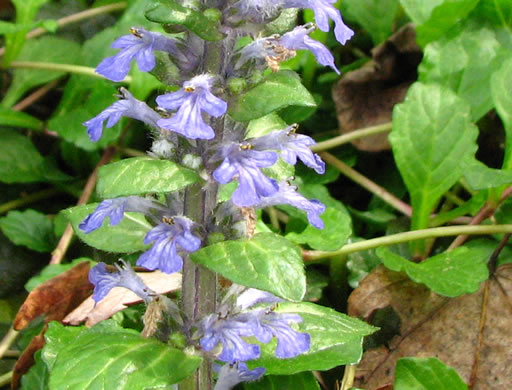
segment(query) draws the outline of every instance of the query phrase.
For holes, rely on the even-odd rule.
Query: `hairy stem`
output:
[[[315,251],[303,250],[303,257],[304,261],[313,261],[327,258],[338,255],[344,255],[360,251],[372,249],[383,246],[387,246],[411,241],[428,239],[430,238],[462,235],[476,235],[503,234],[512,233],[512,224],[504,225],[467,226],[458,226],[442,227],[418,230],[395,234],[345,245],[337,251]]]
[[[182,295],[182,309],[185,314],[188,326],[216,310],[217,276],[214,272],[194,263],[189,259],[185,259],[183,270]],[[217,201],[218,185],[214,182],[200,183],[187,188],[185,195],[185,215],[205,227],[207,233]],[[222,76],[235,40],[227,36],[222,42],[206,42],[202,67],[204,72]],[[179,385],[179,390],[213,390],[213,378],[212,361],[205,358],[197,372]],[[225,123],[223,118],[217,119],[212,118],[210,124],[214,128],[217,140],[222,141]],[[208,154],[204,154],[207,150],[206,141],[198,142],[198,152],[203,155],[203,162],[207,171],[211,171],[212,167],[208,166]]]
[[[391,131],[392,126],[391,122],[379,125],[361,129],[355,130],[347,134],[344,134],[316,144],[311,147],[312,151],[317,152],[328,150],[355,140],[377,134]]]
[[[89,76],[102,79],[105,79],[105,77],[95,72],[95,68],[84,66],[74,65],[70,64],[50,63],[46,62],[26,61],[12,61],[9,65],[10,68],[40,69],[43,70],[58,71]],[[126,76],[122,82],[126,83],[130,83],[132,80],[130,76]]]
[[[325,152],[321,152],[320,155],[327,163],[333,166],[337,169],[344,175],[361,186],[374,194],[403,214],[410,217],[412,214],[412,210],[410,206],[389,192],[384,188],[378,185],[369,179],[353,169],[346,164],[329,153]]]

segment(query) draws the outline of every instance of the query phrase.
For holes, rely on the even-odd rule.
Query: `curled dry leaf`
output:
[[[365,352],[363,359],[358,367],[355,386],[371,390],[375,390],[392,384],[397,360],[402,357],[437,357],[446,364],[456,369],[463,380],[474,390],[512,389],[512,324],[512,263],[499,267],[493,276],[482,285],[478,292],[451,299],[434,294],[425,286],[412,282],[406,275],[388,270],[381,266],[375,269],[369,276],[365,278],[349,298],[349,314],[365,319],[369,318],[375,310],[391,306],[401,319],[400,335],[393,337],[386,347],[382,347]]]
[[[339,126],[343,134],[352,132],[357,129],[368,127],[390,122],[394,105],[403,101],[409,87],[417,78],[417,69],[422,57],[421,49],[416,43],[416,33],[411,23],[403,27],[386,41],[372,50],[372,60],[360,69],[348,73],[333,87],[332,94],[336,107]],[[353,141],[354,146],[361,150],[372,152],[390,149],[386,134],[379,134]]]
[[[88,282],[88,275],[90,267],[89,262],[84,262],[41,284],[31,291],[27,298],[19,310],[15,318],[13,327],[17,330],[23,329],[34,319],[41,315],[45,315],[45,323],[54,320],[60,321],[70,312],[76,307],[88,296],[92,293],[93,286]]]
[[[34,359],[34,355],[38,350],[42,349],[45,344],[44,333],[46,330],[46,325],[38,335],[34,336],[29,345],[25,349],[16,362],[13,370],[13,374],[11,380],[11,389],[17,389],[20,384],[21,378],[33,365],[35,361]]]
[[[85,321],[85,325],[90,327],[104,320],[109,318],[114,314],[126,308],[126,307],[143,301],[138,296],[129,290],[119,287],[115,287],[110,291],[108,295],[95,306],[92,297],[88,298],[72,312],[64,318],[63,322],[72,325],[77,325]],[[181,289],[181,273],[167,274],[157,271],[145,273],[137,273],[148,287],[159,294],[164,294]]]

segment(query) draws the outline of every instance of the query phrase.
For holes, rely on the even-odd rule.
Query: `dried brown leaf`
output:
[[[82,302],[85,298],[91,294],[93,286],[88,280],[88,275],[90,266],[88,262],[83,262],[55,277],[43,283],[37,287],[30,293],[18,312],[14,321],[14,329],[19,330],[24,329],[31,321],[41,315],[45,315],[45,323],[54,320],[60,321],[70,312]]]
[[[336,108],[340,130],[344,135],[358,129],[390,122],[394,105],[403,101],[409,87],[417,78],[417,69],[422,56],[420,47],[416,43],[415,29],[409,24],[403,27],[386,41],[372,50],[372,60],[360,69],[347,73],[333,88],[332,93]],[[378,151],[390,149],[386,134],[378,134],[353,141],[354,146],[361,150],[368,151]]]
[[[401,333],[390,341],[389,346],[367,351],[358,367],[356,386],[370,390],[374,390],[393,383],[394,369],[398,359],[405,356],[428,357],[436,356],[446,364],[455,368],[463,380],[474,390],[512,389],[512,315],[512,263],[499,268],[491,278],[483,284],[479,292],[450,299],[436,295],[422,285],[414,283],[403,274],[397,273],[380,266],[369,275],[352,294],[349,299],[349,314],[367,319],[378,309],[391,306],[401,319]]]
[[[129,306],[143,301],[138,296],[129,290],[120,287],[116,287],[111,290],[108,295],[95,306],[92,297],[87,298],[82,304],[64,318],[63,322],[72,325],[77,325],[85,321],[85,325],[90,327],[104,320],[109,318],[114,314],[124,309]],[[148,287],[159,294],[164,294],[181,289],[181,273],[167,274],[157,271],[146,273],[137,273]]]
[[[38,335],[34,336],[29,345],[25,349],[21,355],[16,362],[15,366],[13,370],[13,375],[11,381],[11,389],[15,389],[19,387],[22,376],[33,366],[34,362],[34,355],[38,350],[42,349],[45,344],[44,334],[46,330],[46,325]]]

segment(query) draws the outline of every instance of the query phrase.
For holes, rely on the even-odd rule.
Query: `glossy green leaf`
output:
[[[429,215],[442,195],[459,180],[463,172],[463,161],[473,156],[477,148],[476,141],[478,130],[471,120],[469,105],[446,87],[416,83],[410,89],[404,102],[394,107],[393,114],[393,130],[389,137],[396,163],[410,194],[413,208],[412,229],[427,228]]]
[[[427,20],[426,20],[417,26],[417,40],[420,45],[424,47],[428,43],[437,40],[453,28],[453,26],[462,21],[476,6],[479,2],[479,0],[445,0],[433,8]],[[423,1],[423,4],[432,3]]]
[[[300,301],[304,296],[306,289],[304,266],[299,248],[286,239],[276,234],[270,233],[260,233],[249,239],[243,239],[235,241],[225,241],[208,246],[190,255],[192,260],[218,273],[236,283],[270,292],[285,299],[293,301]]]
[[[471,105],[472,117],[474,121],[479,119],[493,107],[493,103],[490,90],[490,77],[501,65],[507,52],[498,41],[493,31],[485,27],[474,27],[466,26],[461,32],[447,35],[441,39],[428,45],[425,49],[424,56],[419,68],[419,80],[426,83],[438,83],[451,89],[460,97],[465,99]]]
[[[320,387],[314,376],[311,372],[298,373],[300,374],[281,376],[273,375],[264,377],[260,380],[255,382],[244,383],[243,390],[316,390],[320,390]]]
[[[42,130],[43,126],[43,122],[40,120],[26,113],[18,111],[3,107],[0,107],[0,125],[11,127],[19,127],[38,131]]]
[[[81,60],[81,53],[80,45],[73,41],[53,36],[46,36],[41,38],[31,40],[27,42],[20,54],[18,60],[22,61],[37,62],[41,61],[50,63],[79,64]],[[34,69],[23,69],[19,68],[13,70],[13,80],[8,90],[1,103],[3,107],[11,107],[26,92],[30,89],[36,86],[41,85],[65,75],[65,72]]]
[[[340,365],[358,363],[362,355],[362,345],[363,337],[373,333],[378,329],[359,320],[337,312],[329,308],[309,303],[280,303],[275,312],[296,313],[304,320],[295,327],[297,331],[311,334],[311,346],[309,351],[292,359],[279,359],[275,357],[274,352],[276,340],[262,346],[262,357],[258,360],[249,362],[250,367],[265,366],[267,374],[278,375],[289,375],[304,371],[317,370],[327,370]]]
[[[267,115],[249,122],[246,133],[246,138],[256,138],[267,134],[271,132],[276,131],[282,130],[288,127],[288,124],[283,120],[276,113],[272,113]]]
[[[106,251],[119,253],[136,252],[148,247],[142,242],[146,234],[152,227],[145,219],[142,215],[134,213],[125,213],[123,219],[120,224],[114,226],[110,226],[109,222],[104,222],[102,227],[86,235],[78,226],[85,218],[95,210],[98,204],[87,204],[89,205],[78,206],[63,210],[64,214],[68,219],[72,225],[75,232],[80,239],[90,246]]]
[[[415,263],[395,254],[385,247],[379,247],[376,252],[377,256],[381,258],[383,264],[388,268],[394,271],[405,271],[411,279],[418,283],[422,283],[438,294],[450,297],[456,297],[460,295],[473,293],[479,289],[481,282],[485,281],[488,277],[487,261],[490,255],[488,248],[481,248],[475,247],[470,249],[465,247],[460,247],[449,252],[444,252],[428,259],[421,263]]]
[[[340,248],[345,244],[352,233],[352,228],[351,219],[347,212],[332,208],[327,208],[325,212],[320,216],[324,223],[324,229],[318,229],[309,224],[301,233],[292,232],[287,234],[286,238],[297,244],[306,244],[317,250],[335,250]]]
[[[184,26],[202,38],[209,41],[217,41],[223,39],[223,34],[218,31],[216,23],[208,18],[198,11],[192,9],[181,5],[177,1],[171,0],[157,0],[151,2],[148,6],[145,13],[146,18],[154,22],[165,24],[174,24]]]
[[[286,180],[294,176],[295,170],[295,166],[287,163],[283,159],[278,159],[278,161],[272,166],[268,168],[263,168],[262,171],[266,176],[279,182]]]
[[[48,384],[49,374],[48,368],[41,358],[41,351],[37,351],[34,356],[35,364],[31,367],[29,371],[21,377],[21,390],[49,390]]]
[[[512,90],[508,87],[512,81],[512,57],[502,64],[498,71],[493,74],[491,80],[491,91],[494,104],[499,115],[504,125],[506,137],[505,146],[505,154],[503,168],[507,170],[512,170]]]
[[[446,0],[432,0],[428,1],[418,0],[400,0],[400,3],[413,22],[418,25],[419,25],[427,21],[430,17],[434,9],[438,6],[442,4]]]
[[[162,388],[181,381],[194,372],[198,367],[201,361],[200,356],[187,354],[179,350],[171,348],[165,344],[152,338],[144,338],[136,331],[117,327],[113,321],[107,321],[92,328],[82,330],[77,334],[73,331],[75,337],[70,339],[69,334],[64,342],[58,333],[64,333],[69,330],[53,323],[49,330],[50,334],[46,336],[47,343],[43,351],[43,356],[54,355],[50,357],[53,361],[49,383],[50,388],[54,390],[108,390],[112,389],[125,390],[156,388]],[[83,370],[77,370],[78,366],[88,368]]]
[[[295,106],[316,107],[315,99],[301,83],[300,79],[296,73],[291,71],[281,71],[267,75],[264,81],[246,92],[237,96],[235,101],[231,102],[229,113],[235,120],[242,121],[248,121],[260,118],[271,113],[290,106]]]
[[[11,211],[4,217],[0,219],[0,228],[5,235],[13,242],[18,245],[22,245],[39,252],[51,252],[56,247],[56,238],[54,234],[52,221],[45,215],[34,210],[29,209],[22,212],[18,211]]]
[[[385,40],[391,35],[394,21],[397,11],[399,5],[398,0],[369,0],[365,1],[355,0],[344,0],[343,5],[346,9],[349,15],[363,27],[370,35],[375,45],[379,44]]]
[[[512,172],[487,167],[486,165],[475,159],[472,160],[474,161],[466,162],[464,169],[464,177],[466,180],[468,185],[474,190],[480,190],[499,187],[503,185],[510,184],[512,183]]]
[[[432,357],[430,358],[402,358],[398,360],[395,371],[395,378],[394,389],[397,390],[467,390],[468,386],[464,383],[456,371],[443,363],[438,358]]]
[[[72,262],[63,264],[50,264],[44,267],[38,275],[32,277],[25,285],[25,289],[29,292],[31,291],[39,285],[68,270],[81,263],[88,261],[94,263],[91,259],[83,257],[73,260]]]
[[[196,172],[190,169],[181,166],[171,161],[154,159],[146,157],[124,159],[123,160],[101,167],[98,176],[97,192],[100,197],[105,198],[113,198],[121,196],[151,193],[161,193],[177,191],[200,180]]]
[[[512,25],[512,3],[508,0],[480,0],[480,1],[475,11],[475,14],[481,17],[485,17],[487,19],[491,21],[494,26],[501,27],[508,31],[507,32],[508,34]]]

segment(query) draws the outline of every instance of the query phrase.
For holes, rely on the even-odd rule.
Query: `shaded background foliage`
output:
[[[304,216],[285,206],[266,211],[259,215],[260,229],[279,232],[302,247],[307,270],[307,300],[358,316],[382,328],[380,332],[365,342],[368,350],[355,377],[359,388],[375,389],[393,383],[398,390],[416,385],[426,389],[462,389],[487,389],[510,386],[508,340],[496,345],[487,342],[496,331],[499,336],[512,321],[506,263],[511,261],[507,238],[497,233],[510,233],[511,214],[510,189],[512,182],[512,4],[506,0],[346,0],[336,3],[356,35],[346,47],[338,45],[332,34],[316,31],[311,36],[331,48],[342,76],[317,65],[311,53],[300,52],[281,67],[297,71],[316,102],[316,107],[295,105],[279,111],[279,118],[266,118],[273,123],[301,122],[301,132],[330,143],[316,145],[329,167],[322,177],[298,167],[296,173],[303,195],[316,198],[329,206],[324,218],[327,227],[319,232],[308,226]],[[94,76],[92,70],[104,57],[114,53],[107,45],[134,25],[150,26],[144,15],[145,2],[21,0],[1,3],[1,17],[18,25],[0,23],[4,43],[14,40],[3,53],[0,160],[0,231],[0,333],[6,334],[29,289],[67,269],[77,257],[112,262],[116,255],[89,247],[75,238],[67,249],[68,220],[76,226],[93,208],[63,212],[71,206],[99,201],[102,193],[93,191],[96,178],[90,175],[99,163],[144,155],[151,142],[137,122],[124,119],[95,144],[89,140],[82,124],[115,101],[115,85]],[[246,389],[286,388],[302,389],[334,388],[345,370],[340,367],[314,377],[309,372],[286,377],[270,376]],[[497,225],[496,234],[464,244],[462,239],[436,238],[435,227],[453,226],[452,236],[458,235],[457,225]],[[153,77],[132,68],[130,90],[137,98],[153,100],[162,87]],[[97,235],[97,239],[119,240],[120,249],[142,250],[136,221],[126,221],[110,236]],[[0,362],[1,372],[10,373],[18,352],[24,349],[43,326],[36,323],[25,329]],[[384,242],[358,249],[350,245],[420,229],[429,229],[420,241],[396,240],[390,250],[379,248]],[[421,343],[434,329],[457,328],[478,347],[471,348],[447,335],[449,340]],[[44,388],[45,366],[36,354],[37,369],[26,375],[21,388]],[[423,326],[406,315],[410,305],[425,317],[445,301],[442,316]],[[73,23],[57,24],[60,18],[110,4],[109,11]],[[140,329],[136,306],[115,315],[115,321],[129,328]],[[89,68],[27,69],[27,61],[84,66]],[[75,337],[74,330],[60,331],[57,325],[51,331],[55,338]],[[24,41],[25,33],[39,27],[46,33]],[[304,22],[313,21],[313,13],[306,11],[297,16]],[[71,295],[72,286],[68,280],[58,294]],[[442,348],[452,342],[457,346],[449,355]],[[247,107],[238,107],[233,115],[247,115]],[[495,294],[492,302],[486,299],[495,288],[505,295]],[[463,324],[453,324],[465,308]],[[474,301],[481,302],[486,311],[473,308]],[[339,135],[354,136],[353,145]],[[446,367],[433,357],[438,357],[458,372]],[[492,373],[477,370],[490,364]],[[391,279],[405,286],[388,286]],[[435,382],[447,376],[452,382]],[[48,266],[52,251],[55,264]],[[484,327],[473,328],[485,319]]]

